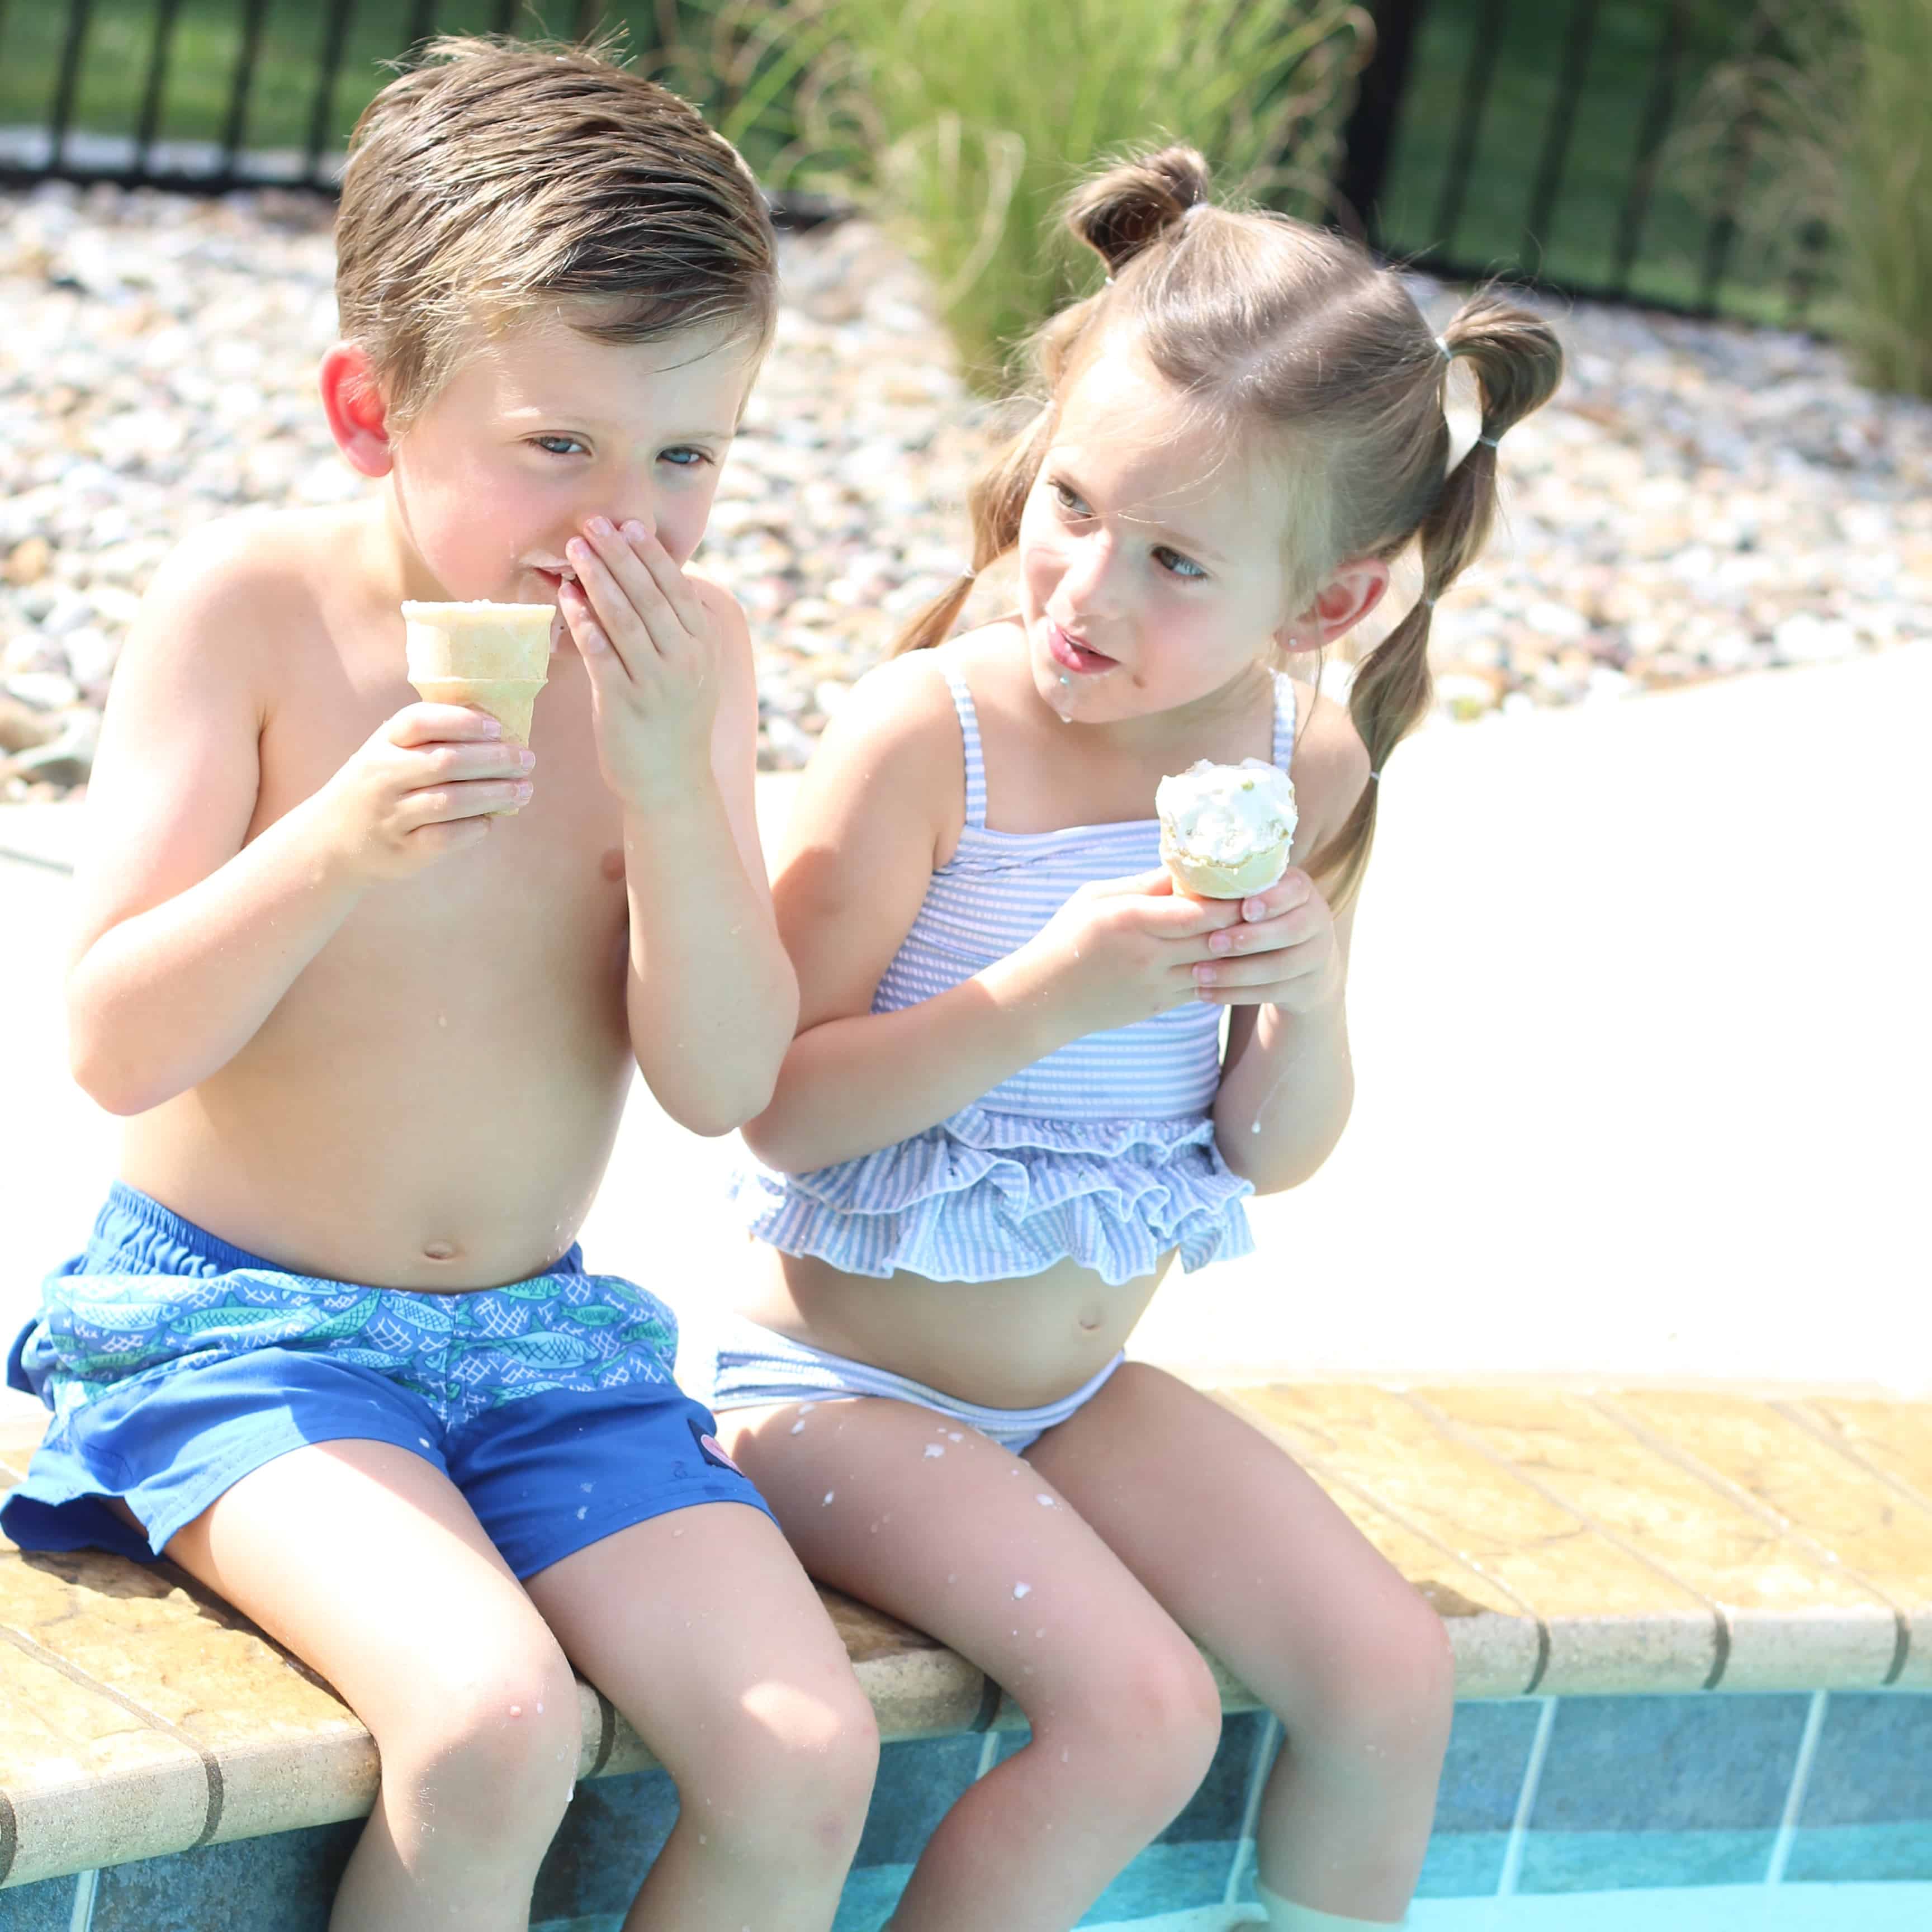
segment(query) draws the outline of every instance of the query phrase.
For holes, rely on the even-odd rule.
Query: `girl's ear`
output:
[[[367,477],[379,478],[388,474],[394,459],[386,409],[367,353],[356,344],[339,341],[325,353],[319,372],[319,387],[326,414],[336,445],[352,467]]]
[[[1277,630],[1275,641],[1286,651],[1304,651],[1322,647],[1346,634],[1376,608],[1388,587],[1390,572],[1386,560],[1365,557],[1342,564],[1331,574],[1308,608]]]

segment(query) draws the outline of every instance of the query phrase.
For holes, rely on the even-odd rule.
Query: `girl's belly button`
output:
[[[1103,1317],[1103,1311],[1100,1306],[1090,1305],[1080,1310],[1078,1318],[1080,1328],[1090,1333],[1096,1330],[1101,1326]]]
[[[447,1262],[457,1258],[459,1250],[455,1244],[444,1240],[433,1240],[424,1243],[422,1251],[426,1258],[436,1262]]]

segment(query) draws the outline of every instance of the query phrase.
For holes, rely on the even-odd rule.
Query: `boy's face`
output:
[[[588,339],[558,314],[498,332],[472,352],[391,446],[394,499],[411,544],[436,584],[451,599],[554,603],[568,543],[592,516],[642,521],[682,566],[698,547],[757,362],[754,346],[711,328],[639,344],[608,344]]]

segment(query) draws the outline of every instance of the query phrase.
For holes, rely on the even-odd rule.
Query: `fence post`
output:
[[[1343,134],[1343,157],[1336,187],[1340,220],[1373,246],[1379,238],[1378,209],[1400,109],[1415,32],[1426,7],[1426,0],[1368,0],[1366,8],[1376,28],[1376,44],[1369,64],[1360,76],[1357,98]]]

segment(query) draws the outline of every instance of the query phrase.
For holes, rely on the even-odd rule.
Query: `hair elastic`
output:
[[[1444,336],[1438,334],[1434,338],[1437,348],[1442,356],[1446,359],[1453,359],[1454,352]]]
[[[1479,436],[1474,440],[1477,442],[1489,447],[1494,450],[1499,447],[1499,439],[1495,436]]]
[[[976,579],[977,572],[975,567],[969,566],[959,571],[958,576],[961,580],[970,581]]]
[[[1184,224],[1207,210],[1210,204],[1204,199],[1197,200],[1190,204],[1184,208],[1180,218]]]

